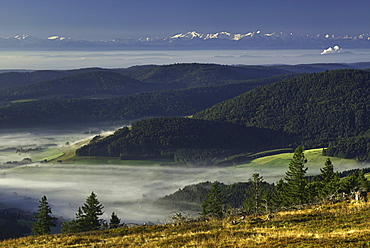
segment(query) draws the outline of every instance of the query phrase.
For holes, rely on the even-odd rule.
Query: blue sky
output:
[[[311,34],[320,33],[355,35],[363,33],[370,33],[370,0],[364,0],[225,0],[87,0],[0,0],[0,37],[12,36],[19,34],[27,34],[42,38],[52,35],[58,35],[89,40],[94,40],[120,38],[136,38],[148,36],[169,36],[180,32],[195,31],[206,33],[225,31],[241,33],[259,30],[266,32],[278,31]]]

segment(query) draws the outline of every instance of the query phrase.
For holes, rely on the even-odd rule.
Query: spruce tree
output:
[[[32,231],[34,235],[41,235],[50,234],[51,230],[51,227],[55,227],[57,225],[53,222],[58,219],[52,216],[51,217],[52,212],[50,207],[47,201],[47,197],[43,196],[39,202],[40,204],[38,208],[38,210],[34,217],[38,220],[33,224]]]
[[[251,196],[245,199],[244,206],[247,211],[253,211],[254,214],[257,215],[260,213],[262,198],[261,199],[262,190],[263,176],[260,176],[259,173],[254,173],[252,176],[252,180],[250,180],[252,185],[251,189],[246,193]]]
[[[83,219],[84,217],[83,211],[82,211],[81,207],[79,207],[76,214],[76,219],[73,220],[68,222],[63,222],[62,225],[62,230],[61,228],[62,233],[75,233],[79,232],[88,231],[88,229],[85,224]]]
[[[347,193],[349,193],[354,190],[359,189],[363,189],[369,191],[370,189],[370,183],[366,177],[363,169],[361,170],[358,169],[354,171],[341,182],[340,186],[341,190]]]
[[[62,233],[72,233],[88,231],[97,230],[101,229],[102,224],[104,221],[98,217],[104,213],[102,210],[104,208],[98,199],[96,193],[92,192],[83,205],[83,206],[78,208],[76,215],[76,219],[69,222],[62,223]]]
[[[102,223],[102,220],[98,217],[104,213],[102,210],[104,208],[100,202],[99,201],[96,194],[93,191],[87,199],[86,198],[86,203],[83,204],[82,209],[84,216],[83,221],[86,225],[86,227],[90,230],[99,230]]]
[[[274,191],[272,195],[272,204],[274,208],[278,209],[281,207],[289,206],[289,202],[287,200],[287,196],[286,198],[287,192],[286,187],[287,189],[287,183],[282,179],[280,179],[277,183],[275,187]]]
[[[330,159],[331,158],[327,158],[324,167],[320,169],[321,175],[320,173],[321,181],[321,186],[320,195],[321,197],[325,197],[336,192],[338,188],[339,184],[339,180],[340,180],[338,175],[339,174],[334,172],[334,167]]]
[[[110,229],[116,228],[120,226],[120,221],[121,221],[115,213],[116,212],[112,212],[110,220]]]
[[[307,180],[305,179],[305,175],[308,168],[305,167],[306,159],[303,152],[303,148],[299,146],[295,150],[293,157],[289,164],[289,167],[284,178],[287,184],[285,189],[286,191],[285,196],[289,204],[304,204],[307,200],[307,194],[306,190]]]
[[[213,183],[211,188],[207,196],[207,198],[202,204],[202,215],[210,215],[215,216],[219,218],[221,218],[224,216],[224,212],[223,207],[224,209],[224,203],[221,190],[218,183],[216,182],[214,183]]]

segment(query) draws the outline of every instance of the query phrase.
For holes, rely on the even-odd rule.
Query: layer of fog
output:
[[[201,63],[234,64],[259,65],[264,64],[294,64],[317,63],[340,63],[369,62],[370,49],[350,49],[342,48],[346,52],[335,53],[335,56],[322,56],[322,49],[314,50],[228,50],[164,51],[3,51],[0,55],[0,69],[29,69],[33,70],[48,69],[73,69],[87,67],[124,68],[136,65],[157,64],[188,63],[196,62]]]
[[[187,185],[208,181],[218,181],[228,184],[248,181],[255,172],[260,173],[267,182],[274,182],[283,177],[287,168],[269,166],[268,168],[245,167],[211,168],[184,168],[154,165],[82,165],[58,163],[46,164],[34,161],[34,163],[21,165],[3,164],[9,161],[20,161],[25,157],[34,158],[41,152],[17,154],[13,148],[31,148],[37,146],[46,147],[46,150],[57,149],[67,142],[71,144],[93,136],[95,131],[83,132],[83,130],[20,130],[16,132],[0,132],[0,208],[10,208],[14,207],[30,211],[35,211],[38,205],[38,201],[43,195],[47,196],[54,215],[69,219],[74,218],[78,208],[84,203],[88,195],[93,191],[97,194],[100,201],[104,206],[105,213],[103,218],[108,219],[113,211],[126,223],[162,222],[171,214],[171,210],[154,207],[151,203],[160,197],[170,194]],[[319,166],[309,169],[310,174],[319,173]]]

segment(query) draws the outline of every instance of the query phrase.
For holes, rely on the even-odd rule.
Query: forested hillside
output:
[[[223,123],[179,117],[173,117],[171,118],[155,118],[138,121],[133,123],[131,129],[125,128],[121,129],[115,134],[104,139],[93,142],[77,150],[76,154],[80,156],[100,156],[119,157],[123,159],[167,158],[173,159],[176,163],[185,163],[203,165],[214,164],[225,159],[228,156],[244,152],[253,152],[280,147],[290,144],[293,138],[283,133],[271,130],[244,126],[230,123]]]
[[[201,64],[193,63],[191,64],[177,64],[167,65],[145,68],[145,67],[141,70],[127,70],[123,73],[128,76],[149,83],[162,83],[174,88],[180,88],[195,87],[220,84],[231,83],[243,80],[262,78],[291,73],[290,71],[272,67],[258,66],[230,66],[214,64]]]
[[[0,73],[0,89],[10,88],[15,87],[36,83],[44,81],[47,81],[68,76],[70,75],[88,72],[99,71],[104,70],[100,68],[83,68],[85,69],[67,70],[42,70],[27,72],[16,72],[18,71],[10,72],[6,72]]]
[[[147,92],[140,93],[127,96],[104,99],[47,99],[35,101],[13,103],[5,107],[0,108],[0,127],[16,127],[36,125],[38,126],[49,125],[69,125],[74,124],[108,122],[119,124],[126,124],[138,119],[161,116],[182,116],[191,115],[199,111],[209,107],[224,100],[232,98],[240,94],[259,86],[279,81],[285,78],[290,78],[296,75],[290,74],[267,78],[250,80],[234,83],[185,89]]]
[[[341,138],[353,137],[368,131],[370,124],[370,73],[356,70],[336,70],[315,74],[309,74],[257,88],[232,99],[220,103],[195,115],[194,118],[241,124],[249,126],[285,131],[300,136],[302,141],[307,147],[326,146],[331,141]]]
[[[289,72],[284,70],[260,66],[242,67],[230,66],[211,64],[194,64],[178,64],[158,66],[145,66],[122,69],[113,69],[91,68],[74,70],[60,71],[11,72],[5,73],[0,73],[0,86],[3,90],[0,91],[0,102],[28,99],[59,98],[106,98],[121,95],[129,95],[140,92],[144,92],[156,90],[175,89],[216,85],[239,82],[238,81],[260,78],[264,78],[277,75],[288,74]]]
[[[309,74],[256,88],[232,99],[220,103],[195,115],[193,119],[175,118],[166,118],[141,121],[133,124],[132,129],[127,136],[119,142],[98,143],[81,149],[76,154],[86,156],[119,156],[123,159],[153,157],[166,157],[171,158],[180,163],[207,164],[215,164],[222,163],[221,157],[228,157],[227,161],[232,161],[231,156],[245,158],[251,153],[265,150],[303,145],[307,148],[331,146],[326,150],[327,155],[334,154],[341,157],[357,157],[367,161],[369,155],[368,142],[364,139],[359,143],[355,136],[364,135],[369,129],[370,73],[356,70],[337,70],[314,74]],[[259,128],[248,134],[242,127]],[[237,126],[227,126],[226,123],[232,123]],[[346,145],[332,143],[340,141]],[[210,120],[204,123],[200,120]],[[338,152],[338,147],[344,151]]]
[[[23,86],[4,89],[0,92],[0,101],[9,101],[23,99],[31,99],[54,98],[58,97],[65,98],[81,98],[88,97],[92,98],[94,97],[128,95],[144,91],[150,91],[156,89],[162,89],[159,87],[154,87],[157,85],[150,85],[117,73],[102,71],[95,72],[90,72],[68,76],[57,79],[30,84]]]
[[[330,142],[327,148],[323,150],[323,156],[330,156],[351,159],[355,159],[362,162],[364,161],[369,162],[370,160],[370,135],[369,130],[366,134],[348,138],[349,139],[340,139],[334,142]]]

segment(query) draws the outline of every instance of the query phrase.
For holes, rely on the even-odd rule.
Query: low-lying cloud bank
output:
[[[334,48],[330,47],[328,48],[323,50],[321,53],[322,55],[326,54],[330,54],[341,53],[343,49],[336,45],[337,46],[332,47]]]

